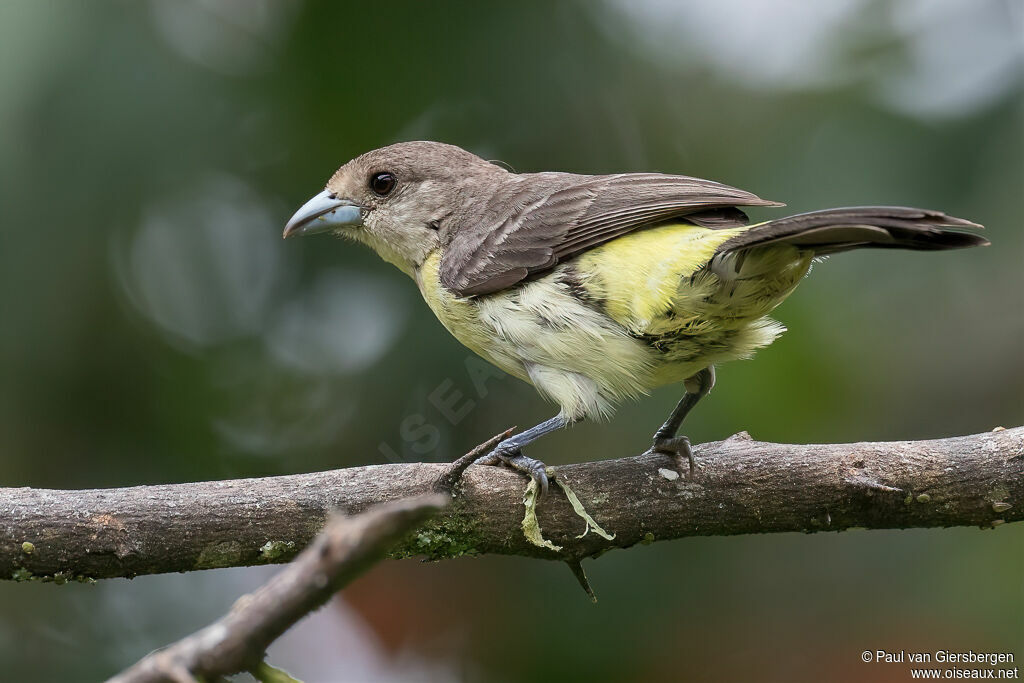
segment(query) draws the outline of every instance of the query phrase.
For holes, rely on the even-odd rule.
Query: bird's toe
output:
[[[546,466],[542,461],[523,455],[519,449],[505,448],[500,444],[494,450],[477,460],[475,464],[494,465],[504,465],[527,475],[538,485],[539,497],[543,497],[549,490],[549,482],[546,472]]]
[[[693,480],[696,470],[696,463],[693,455],[690,441],[687,436],[682,435],[668,438],[660,438],[656,437],[650,452],[667,455],[671,458],[677,470],[688,479]]]

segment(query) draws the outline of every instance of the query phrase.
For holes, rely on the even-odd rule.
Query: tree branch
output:
[[[304,616],[327,602],[332,595],[382,557],[400,536],[448,504],[447,496],[435,494],[388,503],[354,517],[335,516],[327,527],[292,563],[255,592],[240,598],[226,615],[207,627],[167,647],[152,653],[127,670],[111,679],[109,683],[193,683],[196,679],[210,680],[259,667],[270,644]]]
[[[694,482],[678,476],[664,456],[652,455],[560,466],[555,479],[570,487],[596,523],[615,536],[612,541],[592,532],[577,538],[588,526],[556,485],[536,511],[544,537],[562,549],[556,551],[530,542],[523,531],[525,478],[504,468],[476,466],[467,470],[450,509],[402,539],[392,556],[424,555],[436,559],[472,554],[495,553],[574,561],[609,549],[686,536],[873,528],[988,526],[1024,519],[1024,428],[930,441],[817,445],[793,445],[758,442],[742,433],[724,441],[694,446],[700,467]],[[58,580],[105,578],[290,561],[317,533],[333,508],[352,514],[372,505],[432,491],[450,470],[451,465],[412,463],[361,467],[307,474],[242,480],[75,491],[24,488],[0,489],[0,578]]]

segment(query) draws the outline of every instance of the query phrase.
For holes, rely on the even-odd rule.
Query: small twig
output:
[[[300,619],[325,603],[333,594],[384,556],[398,538],[446,506],[450,500],[444,495],[427,495],[384,504],[354,517],[333,516],[325,529],[292,563],[255,592],[241,597],[224,617],[199,631],[163,649],[150,654],[130,668],[111,679],[109,683],[192,683],[198,678],[209,680],[247,670],[263,670],[262,659],[269,645]]]
[[[477,460],[491,451],[498,443],[507,438],[516,430],[514,426],[494,436],[475,447],[469,452],[451,463],[438,479],[436,489],[440,492],[450,494],[453,488],[465,471]]]
[[[567,564],[580,585],[592,602],[596,604],[598,601],[595,593],[592,587],[579,559],[571,559],[566,561]]]
[[[901,493],[904,491],[899,488],[885,485],[870,478],[863,473],[856,473],[845,478],[844,481],[848,484],[853,487],[889,493]]]

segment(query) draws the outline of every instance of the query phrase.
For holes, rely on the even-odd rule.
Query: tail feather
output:
[[[919,250],[943,250],[988,245],[989,241],[973,233],[947,229],[981,229],[981,225],[936,211],[902,207],[852,207],[825,210],[795,215],[757,225],[723,243],[716,251],[716,257],[775,243],[784,243],[811,250],[817,255],[826,255],[859,248],[889,248]]]

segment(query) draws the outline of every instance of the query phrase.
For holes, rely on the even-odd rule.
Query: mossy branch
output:
[[[253,593],[240,597],[224,617],[175,643],[150,654],[128,669],[111,679],[108,683],[193,683],[216,680],[243,671],[250,671],[261,681],[296,680],[263,662],[264,654],[270,645],[300,619],[327,602],[332,595],[383,557],[398,537],[446,506],[450,500],[443,494],[434,494],[387,503],[353,517],[336,516],[305,550],[283,570]]]
[[[608,534],[583,533],[588,525],[558,486],[535,509],[542,534],[558,551],[532,543],[523,532],[525,478],[501,467],[469,467],[449,509],[404,537],[391,554],[396,557],[423,555],[433,559],[490,553],[575,561],[616,548],[686,536],[876,528],[967,526],[987,527],[1024,519],[1024,427],[930,441],[803,445],[759,442],[742,433],[724,441],[695,446],[699,469],[693,482],[677,474],[664,456],[650,455],[555,467],[558,482],[573,491],[587,514]],[[89,490],[0,489],[0,579],[84,580],[289,561],[314,538],[333,509],[352,514],[376,504],[433,491],[451,470],[445,464],[413,463],[360,467],[306,474],[241,480]]]

